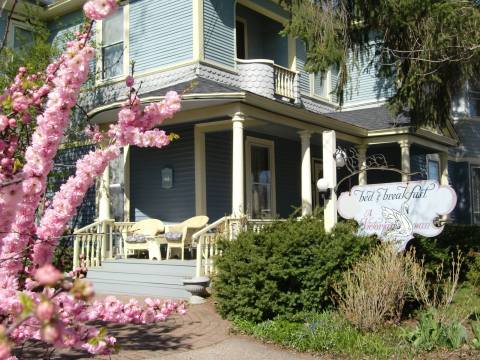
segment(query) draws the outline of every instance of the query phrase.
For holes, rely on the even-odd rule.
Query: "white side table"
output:
[[[166,239],[162,236],[158,236],[147,239],[148,251],[149,255],[149,259],[152,260],[156,258],[159,262],[162,260],[161,256],[160,245],[166,243]]]

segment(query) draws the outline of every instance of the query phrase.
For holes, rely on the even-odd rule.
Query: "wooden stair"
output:
[[[195,260],[171,260],[155,261],[136,259],[121,259],[119,260],[106,260],[102,262],[102,266],[89,269],[87,279],[93,283],[95,292],[99,294],[124,295],[135,296],[144,296],[177,299],[188,299],[191,295],[183,287],[182,280],[195,277]]]

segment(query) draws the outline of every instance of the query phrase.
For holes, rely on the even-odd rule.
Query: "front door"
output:
[[[254,219],[271,218],[276,215],[275,204],[275,186],[274,153],[274,146],[272,141],[248,137],[247,140],[247,157],[246,162],[247,172],[247,207],[249,216]]]

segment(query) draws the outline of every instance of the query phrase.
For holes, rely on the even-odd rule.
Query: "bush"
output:
[[[467,274],[475,263],[480,253],[480,226],[464,225],[458,225],[448,224],[440,235],[434,238],[427,238],[418,236],[410,242],[408,246],[415,248],[418,259],[424,259],[424,265],[426,269],[432,276],[436,276],[434,271],[442,264],[449,264],[452,258],[452,254],[455,255],[459,249],[464,257],[464,262],[460,274],[460,282],[467,280]],[[445,266],[445,271],[449,271],[449,267]]]
[[[401,254],[390,244],[382,244],[363,259],[356,263],[350,271],[346,272],[343,280],[337,287],[340,300],[339,309],[350,323],[361,330],[374,330],[385,325],[387,320],[399,321],[406,301],[409,296],[412,286],[410,269],[417,265],[411,253]]]
[[[302,312],[319,311],[332,305],[333,286],[348,268],[378,242],[372,238],[355,236],[355,229],[351,224],[339,223],[331,234],[325,234],[323,221],[312,216],[301,220],[290,219],[284,222],[277,222],[258,233],[248,231],[241,233],[235,241],[220,241],[221,257],[216,258],[217,274],[213,282],[219,312],[222,316],[230,318],[240,317],[246,320],[258,322],[279,316],[290,317]]]
[[[467,278],[468,282],[477,287],[480,286],[480,256],[476,256],[473,261],[468,268],[466,275],[466,280]]]
[[[467,341],[467,332],[465,327],[458,321],[446,322],[439,319],[435,309],[430,309],[421,314],[418,324],[414,330],[405,332],[407,340],[416,348],[422,350],[430,351],[436,348],[444,348],[446,347],[454,349],[458,348]]]
[[[55,249],[52,262],[54,266],[62,272],[68,272],[72,271],[73,267],[73,245],[72,236],[65,235],[62,236],[58,245]]]
[[[283,319],[275,319],[257,324],[247,321],[238,319],[234,321],[234,329],[242,333],[253,336],[264,341],[273,342],[299,351],[328,352],[329,357],[344,356],[355,359],[375,358],[373,359],[411,358],[413,353],[406,342],[402,338],[402,332],[398,329],[388,329],[381,333],[373,333],[363,332],[355,328],[336,312],[327,311],[320,313],[307,315],[302,322],[293,322]]]

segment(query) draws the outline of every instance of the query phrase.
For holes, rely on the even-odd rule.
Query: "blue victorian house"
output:
[[[378,81],[370,67],[352,68],[354,74],[341,111],[334,93],[338,72],[335,66],[323,73],[307,73],[304,68],[306,57],[304,44],[300,40],[278,34],[290,16],[275,0],[130,0],[125,2],[113,16],[96,24],[95,40],[97,44],[95,91],[85,94],[83,98],[92,121],[105,126],[116,121],[116,115],[125,95],[125,79],[134,60],[136,84],[141,82],[140,95],[146,103],[160,100],[169,89],[182,93],[182,111],[163,125],[164,130],[178,134],[180,138],[164,149],[125,147],[122,158],[112,164],[97,186],[97,218],[128,222],[151,218],[160,219],[165,223],[177,223],[196,215],[207,215],[212,223],[230,214],[243,215],[250,219],[288,218],[298,207],[308,215],[322,200],[314,185],[322,175],[322,131],[335,129],[338,146],[356,149],[360,160],[372,154],[384,154],[389,164],[404,171],[404,175],[373,171],[343,184],[343,191],[356,184],[409,181],[408,173],[421,173],[414,178],[428,177],[453,186],[458,195],[458,204],[451,218],[458,223],[480,223],[480,88],[475,82],[469,83],[453,105],[455,117],[447,127],[440,129],[414,128],[406,117],[392,115],[384,105],[392,89]],[[39,10],[51,29],[53,41],[82,24],[81,0],[45,1]],[[10,23],[13,47],[16,33],[29,30],[18,13],[18,19]]]

